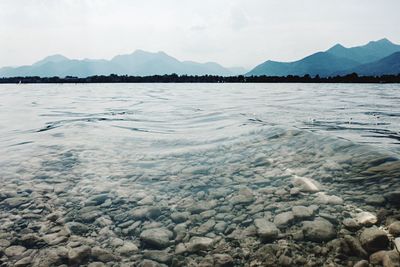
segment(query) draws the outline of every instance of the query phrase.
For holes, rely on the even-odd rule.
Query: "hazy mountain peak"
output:
[[[34,65],[36,66],[44,64],[51,62],[55,63],[69,60],[68,58],[60,54],[54,54],[56,55],[52,55],[48,56],[41,60],[33,64]]]
[[[382,38],[382,39],[375,41],[375,43],[386,44],[393,44],[390,40],[386,38]]]
[[[182,62],[162,51],[156,52],[150,52],[142,50],[137,50],[130,54],[117,55],[110,60],[99,59],[95,60],[90,59],[76,60],[71,60],[61,55],[54,55],[47,57],[33,65],[13,68],[4,68],[0,69],[0,77],[35,76],[48,77],[57,76],[62,77],[69,76],[86,77],[96,75],[107,75],[112,74],[141,76],[170,74],[174,73],[178,74],[199,75],[217,75],[228,76],[233,74],[233,72],[216,63],[212,63]]]
[[[329,52],[339,50],[343,50],[347,48],[345,47],[339,43],[335,45],[326,51]]]
[[[336,44],[325,52],[318,52],[297,61],[291,62],[281,62],[267,61],[257,66],[246,75],[264,75],[275,76],[298,75],[303,75],[305,74],[325,76],[334,74],[343,71],[353,69],[362,64],[367,64],[384,58],[396,52],[400,51],[400,46],[393,43],[386,38],[375,41],[372,41],[365,45],[347,48],[340,44]],[[398,57],[392,56],[391,61],[387,60],[384,63],[389,66]]]
[[[392,47],[397,45],[391,42],[391,41],[386,38],[384,38],[376,41],[370,41],[365,47],[369,48],[380,47]]]

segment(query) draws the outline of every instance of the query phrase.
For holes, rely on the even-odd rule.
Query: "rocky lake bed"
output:
[[[125,155],[119,155],[118,166],[91,165],[76,151],[55,151],[49,159],[36,157],[5,168],[16,172],[3,172],[2,178],[5,182],[0,190],[0,249],[2,266],[252,266],[399,266],[400,236],[400,162],[397,157],[343,140],[320,136],[304,131],[274,128],[251,133],[250,138],[239,143],[230,142],[212,149],[204,148],[188,152],[178,152],[150,157],[141,156],[129,171],[124,167]],[[102,168],[108,168],[107,177],[96,176]]]
[[[167,267],[299,266],[318,267],[399,267],[400,235],[400,119],[398,85],[336,84],[229,84],[38,84],[34,85],[1,85],[0,91],[0,266],[64,267],[69,266],[100,267]]]

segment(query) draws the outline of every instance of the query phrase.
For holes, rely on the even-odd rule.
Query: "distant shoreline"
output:
[[[294,76],[290,75],[285,77],[267,76],[245,76],[241,75],[237,76],[216,76],[212,75],[194,76],[170,74],[170,75],[136,76],[115,75],[101,76],[93,76],[82,78],[68,76],[64,78],[56,77],[20,77],[0,78],[0,84],[13,84],[58,83],[136,83],[400,83],[400,74],[396,75],[370,76],[359,76],[354,73],[345,76],[325,77],[321,77],[317,76],[313,77],[309,75],[299,76]]]

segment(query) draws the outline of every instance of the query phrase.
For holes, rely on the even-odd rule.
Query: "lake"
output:
[[[386,231],[390,222],[399,219],[400,189],[400,85],[362,84],[36,84],[32,85],[0,85],[0,210],[0,248],[6,255],[1,260],[10,264],[21,260],[36,266],[75,265],[101,262],[116,266],[266,266],[345,266],[364,257],[343,248],[343,242],[351,243],[367,227],[375,225]],[[389,241],[379,249],[394,248]]]

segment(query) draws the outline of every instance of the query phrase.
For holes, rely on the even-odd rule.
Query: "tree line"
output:
[[[20,77],[0,78],[0,83],[71,83],[400,83],[400,74],[396,75],[368,76],[359,76],[355,73],[343,76],[323,77],[317,75],[313,77],[309,75],[300,76],[290,75],[285,77],[271,76],[245,76],[241,75],[235,76],[230,76],[204,75],[200,76],[194,75],[179,75],[175,74],[165,75],[139,76],[118,75],[112,74],[107,76],[103,75],[99,75],[82,78],[70,76],[67,76],[63,78],[57,77],[41,77],[37,76],[27,77]]]

